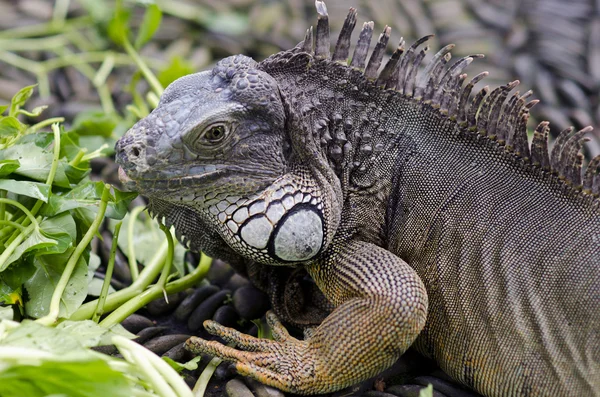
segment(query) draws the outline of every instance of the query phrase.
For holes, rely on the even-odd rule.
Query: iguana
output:
[[[335,391],[381,373],[411,346],[436,361],[449,376],[487,396],[600,396],[600,156],[591,160],[582,176],[582,145],[590,128],[565,130],[548,152],[548,122],[538,124],[530,145],[526,134],[531,92],[510,94],[518,82],[514,81],[489,92],[486,86],[471,97],[473,86],[487,74],[481,73],[465,84],[465,69],[478,54],[449,63],[452,44],[442,48],[420,72],[428,35],[405,49],[403,41],[381,68],[390,33],[387,25],[370,53],[373,22],[364,23],[352,56],[349,48],[358,13],[351,8],[331,55],[326,4],[317,0],[318,23],[296,47],[257,62],[241,54],[223,59],[212,70],[183,77],[167,87],[156,109],[130,129],[115,146],[124,184],[148,197],[151,213],[175,228],[188,247],[231,261],[270,293],[276,311],[267,315],[275,340],[256,339],[207,320],[205,329],[237,347],[193,337],[187,343],[192,352],[213,354],[233,363],[239,373],[289,392],[311,394]],[[309,328],[303,341],[290,336],[279,320],[302,324],[331,311],[316,328]],[[306,271],[319,289],[304,295],[295,269]],[[302,319],[300,305],[313,306]]]

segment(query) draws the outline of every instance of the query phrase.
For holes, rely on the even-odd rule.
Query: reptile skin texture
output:
[[[186,246],[229,261],[271,296],[274,311],[267,315],[274,340],[257,339],[207,320],[206,330],[223,338],[229,345],[194,337],[186,345],[193,352],[215,355],[233,363],[238,372],[283,390],[303,394],[331,392],[370,378],[389,367],[411,346],[434,360],[452,378],[486,396],[600,396],[600,156],[583,165],[582,145],[590,128],[564,130],[548,151],[548,122],[538,124],[529,143],[527,132],[528,111],[539,101],[514,91],[518,80],[489,91],[487,86],[471,95],[472,88],[486,73],[468,79],[464,69],[480,55],[451,60],[451,45],[441,48],[422,69],[429,35],[408,46],[402,40],[389,59],[383,62],[391,28],[385,27],[372,46],[374,23],[364,23],[354,47],[350,38],[357,21],[356,11],[351,8],[332,53],[326,5],[317,0],[318,23],[297,46],[258,62],[242,55],[225,58],[211,70],[183,77],[167,88],[155,110],[124,135],[115,147],[124,184],[149,198],[149,210],[166,225],[173,225]],[[307,329],[303,341],[290,336],[280,321]],[[312,289],[303,282],[306,275],[314,282]]]

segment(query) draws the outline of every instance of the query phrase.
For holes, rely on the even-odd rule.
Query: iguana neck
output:
[[[311,162],[318,156],[339,178],[345,197],[348,193],[381,191],[389,186],[399,160],[411,149],[413,139],[405,133],[408,129],[398,123],[396,113],[391,111],[396,104],[389,100],[394,93],[376,88],[357,71],[336,63],[313,59],[297,54],[298,61],[290,60],[281,68],[270,67],[267,71],[278,81],[282,97],[287,105],[288,118],[291,122],[288,128],[294,152]]]

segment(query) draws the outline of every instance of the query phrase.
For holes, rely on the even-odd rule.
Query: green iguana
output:
[[[583,176],[581,148],[589,128],[565,130],[548,153],[548,122],[539,123],[529,145],[526,128],[530,108],[537,102],[527,100],[531,92],[510,94],[518,82],[469,95],[484,73],[465,83],[464,69],[478,54],[449,64],[451,45],[443,47],[420,72],[427,36],[405,49],[402,41],[385,66],[380,68],[391,31],[386,26],[369,57],[373,22],[364,24],[352,56],[348,55],[357,12],[351,8],[331,56],[326,4],[316,1],[319,17],[313,42],[312,27],[299,45],[258,62],[241,55],[224,58],[212,70],[183,77],[166,88],[157,109],[130,129],[116,146],[122,181],[149,198],[149,209],[167,225],[174,225],[182,240],[193,248],[227,260],[241,268],[271,294],[275,312],[267,315],[275,340],[256,339],[207,320],[205,329],[237,347],[192,337],[187,344],[193,352],[213,354],[233,363],[239,373],[284,390],[305,394],[334,391],[374,376],[393,364],[410,345],[435,360],[449,376],[487,396],[600,396],[600,156],[590,161]],[[301,340],[291,337],[278,319],[301,325],[323,321]],[[319,290],[303,293],[295,268],[310,274]]]

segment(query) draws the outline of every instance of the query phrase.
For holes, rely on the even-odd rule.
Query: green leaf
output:
[[[1,160],[0,163],[0,177],[5,177],[9,175],[19,168],[20,164],[21,163],[17,160]]]
[[[34,229],[32,233],[23,241],[17,247],[7,259],[4,263],[0,264],[0,272],[7,268],[11,264],[19,259],[26,253],[31,251],[44,249],[59,244],[56,240],[46,237],[40,230]]]
[[[85,320],[81,321],[65,321],[60,323],[56,328],[62,330],[71,334],[74,339],[78,340],[82,346],[89,347],[108,345],[112,344],[111,340],[114,336],[119,335],[131,339],[136,338],[136,335],[129,332],[122,325],[117,324],[109,328],[105,328],[90,320]]]
[[[27,177],[40,182],[45,182],[48,176],[52,163],[53,157],[53,153],[40,145],[43,141],[33,141],[25,135],[25,139],[21,139],[15,144],[1,151],[0,152],[0,160],[18,160],[21,166],[12,173]],[[59,161],[53,185],[69,188],[70,184],[65,172],[64,163]],[[48,135],[46,134],[31,134],[34,135]]]
[[[6,320],[12,320],[14,315],[12,307],[8,306],[5,307],[1,306],[0,307],[0,322]],[[1,301],[1,297],[0,299]]]
[[[67,329],[45,327],[32,321],[25,320],[19,326],[8,328],[4,333],[0,332],[0,348],[4,353],[0,365],[0,383],[2,387],[2,397],[24,396],[31,397],[54,395],[82,397],[93,397],[104,395],[124,397],[132,395],[132,384],[123,374],[112,369],[107,362],[111,359],[85,349],[81,342],[86,337],[82,335],[76,337]],[[90,339],[98,339],[98,335],[92,335]]]
[[[63,194],[59,192],[50,196],[49,202],[40,209],[41,215],[51,216],[68,210],[79,209],[88,209],[94,213],[97,211],[99,201],[101,197],[104,186],[104,182],[97,182],[89,181],[78,185],[73,189]],[[114,188],[115,196],[108,204],[107,210],[105,215],[112,219],[122,219],[127,212],[128,205],[137,195],[137,193],[129,192],[122,192]],[[88,219],[88,214],[85,214],[84,219]]]
[[[43,397],[50,396],[89,397],[106,396],[127,397],[132,395],[126,377],[121,373],[114,370],[104,361],[98,358],[78,360],[73,358],[71,363],[53,356],[54,360],[48,358],[37,365],[15,365],[0,374],[0,381],[3,391],[2,397]]]
[[[202,356],[197,356],[185,363],[180,363],[173,360],[168,357],[164,356],[160,357],[169,364],[175,371],[179,373],[183,370],[186,369],[192,371],[196,370],[200,361],[202,358]]]
[[[8,110],[9,105],[0,105],[0,115],[2,115],[6,110],[7,108]]]
[[[433,387],[430,383],[427,387],[420,389],[419,393],[419,397],[433,397]]]
[[[119,121],[117,114],[108,114],[102,111],[91,110],[91,111],[80,112],[75,118],[73,122],[73,130],[76,134],[84,136],[101,136],[106,138],[111,137],[112,134]]]
[[[109,22],[107,32],[110,39],[116,44],[122,46],[127,39],[129,34],[129,27],[130,11],[122,8],[118,2],[113,17]]]
[[[206,20],[207,27],[212,31],[219,33],[223,33],[234,36],[243,34],[249,29],[249,18],[244,14],[237,12],[230,12],[228,13],[219,13]]]
[[[123,225],[118,240],[118,246],[124,252],[128,252],[129,245],[133,244],[135,251],[136,258],[141,264],[145,265],[153,259],[157,248],[161,246],[165,239],[164,233],[159,229],[158,224],[155,220],[148,217],[137,217],[134,221],[132,241],[129,240],[129,234],[127,231],[132,220],[129,213],[123,218]],[[184,259],[186,248],[175,241],[175,250],[173,258],[173,265],[181,277],[185,274],[185,268]]]
[[[162,86],[166,87],[174,81],[183,76],[193,73],[195,70],[190,62],[179,56],[175,56],[171,58],[169,65],[168,65],[158,73],[157,77]]]
[[[146,42],[150,40],[160,25],[162,17],[162,12],[156,4],[148,5],[144,14],[143,20],[137,35],[135,42],[134,47],[139,50]]]
[[[46,237],[54,239],[57,243],[56,245],[37,250],[34,254],[39,255],[55,254],[65,252],[70,247],[76,245],[77,231],[75,220],[69,212],[65,212],[53,217],[44,219],[40,225],[41,232]]]
[[[23,88],[16,93],[11,100],[9,115],[11,116],[15,116],[20,107],[25,104],[28,99],[32,96],[34,88],[37,86],[35,85],[30,85]]]
[[[36,318],[42,317],[48,313],[51,298],[55,288],[63,272],[67,261],[75,248],[69,248],[65,253],[39,256],[34,259],[36,270],[32,278],[25,283],[25,288],[29,294],[30,300],[26,303],[25,307],[27,315]],[[68,317],[81,306],[87,294],[87,264],[84,253],[79,259],[77,263],[61,299],[60,306],[60,317]]]
[[[124,192],[112,187],[115,195],[114,199],[114,203],[108,203],[111,204],[107,209],[106,216],[112,219],[120,220],[124,218],[128,211],[128,207],[132,200],[138,196],[138,192]]]
[[[14,137],[18,135],[22,131],[28,128],[23,124],[15,117],[8,116],[6,117],[0,117],[0,137]]]
[[[43,201],[47,202],[50,191],[49,186],[43,183],[26,181],[20,181],[9,179],[0,180],[0,190],[5,190],[17,194],[35,198]]]

